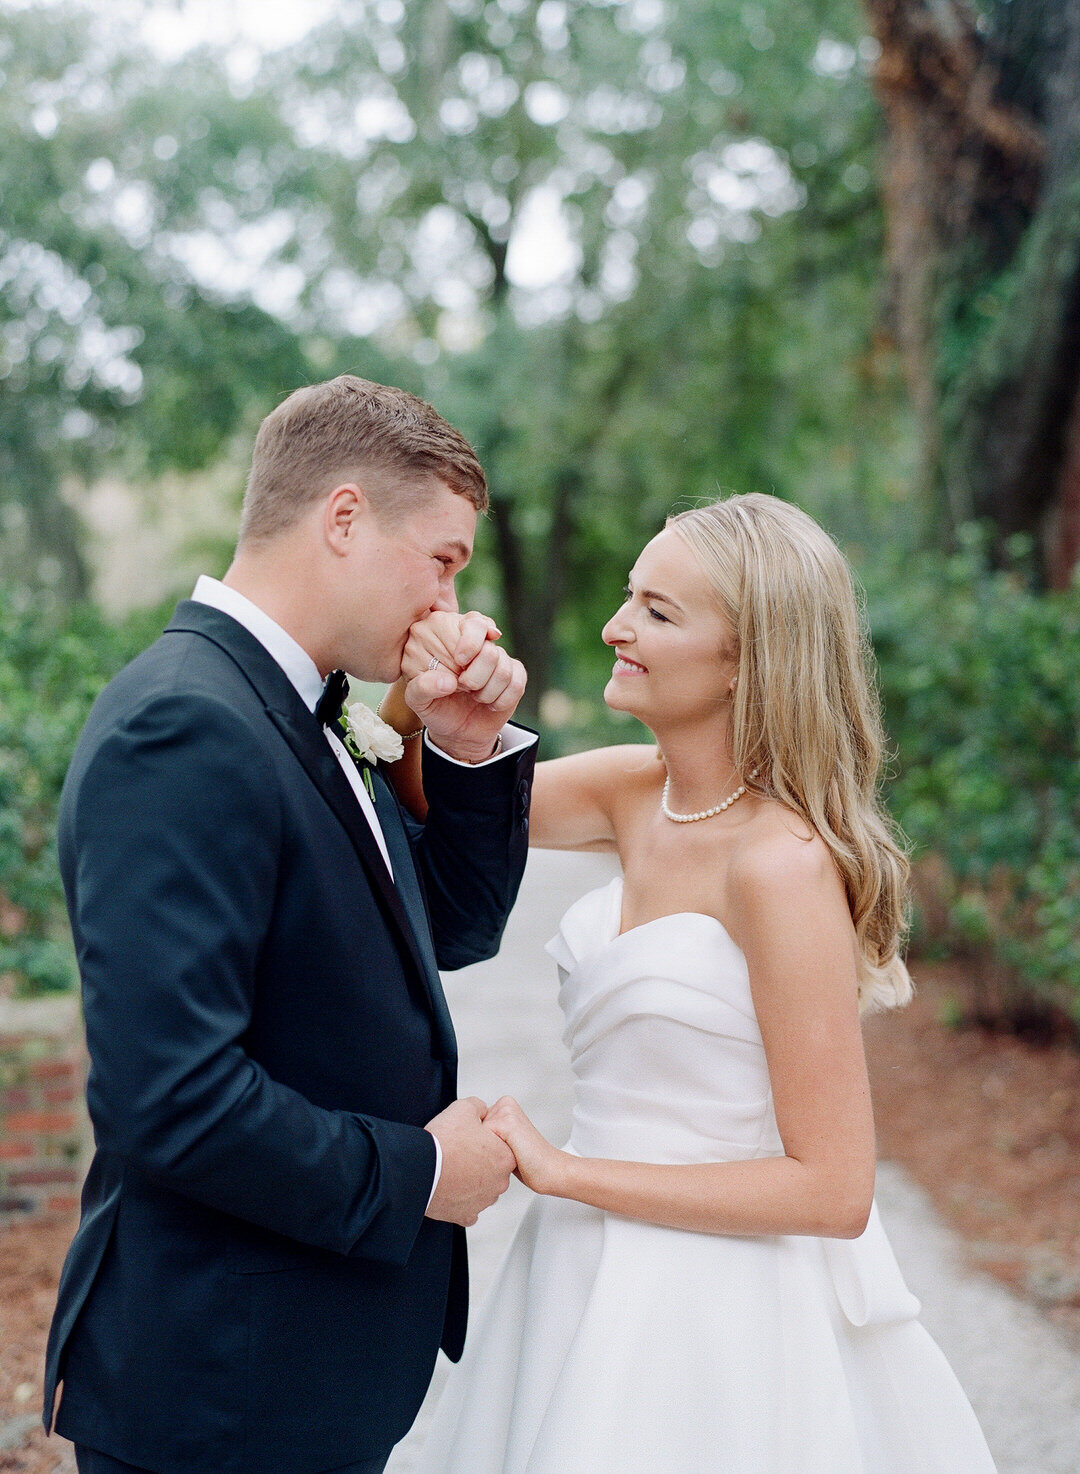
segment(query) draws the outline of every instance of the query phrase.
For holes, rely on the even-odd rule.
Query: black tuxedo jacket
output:
[[[312,1474],[383,1453],[406,1432],[425,1393],[439,1345],[459,1357],[468,1307],[464,1232],[424,1218],[435,1165],[435,1142],[422,1126],[455,1097],[456,1045],[436,967],[457,968],[495,953],[524,868],[533,749],[474,770],[424,752],[427,824],[409,825],[376,771],[376,804],[395,872],[394,885],[339,761],[290,681],[257,639],[224,612],[184,601],[164,635],[111,683],[93,708],[67,776],[60,812],[59,857],[80,966],[90,1059],[88,1099],[97,1147],[83,1193],[82,1218],[64,1268],[47,1356],[46,1427],[59,1378],[64,1384],[56,1426],[67,1438],[163,1474]]]

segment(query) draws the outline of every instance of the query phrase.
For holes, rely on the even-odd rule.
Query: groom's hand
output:
[[[442,1151],[442,1168],[439,1181],[427,1210],[427,1217],[466,1226],[474,1225],[480,1213],[491,1206],[506,1190],[517,1160],[510,1148],[483,1123],[487,1107],[477,1098],[464,1098],[454,1102],[426,1125],[426,1129],[439,1141]]]
[[[526,685],[525,667],[497,645],[499,630],[487,616],[474,612],[463,614],[437,610],[412,627],[403,658],[402,673],[407,682],[404,694],[407,704],[427,729],[433,743],[450,756],[466,762],[478,762],[492,756],[499,732],[515,711]]]

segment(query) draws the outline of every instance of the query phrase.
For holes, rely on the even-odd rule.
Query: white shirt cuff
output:
[[[442,1148],[438,1138],[431,1133],[428,1134],[432,1134],[432,1138],[435,1144],[436,1158],[433,1181],[427,1204],[428,1208],[434,1195],[441,1176],[442,1166]]]
[[[493,756],[478,763],[469,763],[453,758],[433,742],[429,733],[425,731],[424,740],[425,744],[442,758],[447,761],[466,768],[479,768],[498,761],[515,751],[532,745],[538,742],[538,735],[509,722],[498,735],[502,738],[502,749]]]

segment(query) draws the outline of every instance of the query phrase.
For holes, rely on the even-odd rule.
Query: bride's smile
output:
[[[611,709],[630,712],[656,731],[657,720],[666,729],[721,723],[737,668],[735,636],[711,596],[707,581],[691,549],[670,529],[657,534],[643,550],[629,576],[625,600],[603,629],[602,637],[618,657],[603,696]]]

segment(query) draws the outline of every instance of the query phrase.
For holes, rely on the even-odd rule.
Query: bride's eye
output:
[[[665,616],[653,607],[649,606],[648,613],[655,619],[661,622],[669,622],[666,616]]]

